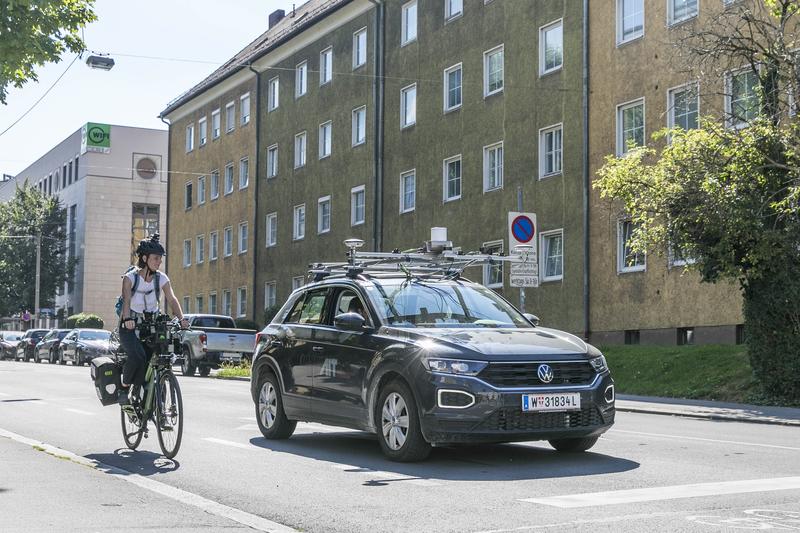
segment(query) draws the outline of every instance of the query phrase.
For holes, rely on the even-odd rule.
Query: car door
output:
[[[35,357],[37,361],[41,359],[47,358],[49,355],[49,349],[57,335],[58,334],[56,330],[52,330],[44,336],[36,348]]]
[[[30,331],[26,331],[21,338],[19,342],[16,347],[16,354],[14,358],[24,360],[25,358],[25,346],[26,346],[31,333]]]
[[[73,360],[74,356],[74,348],[77,336],[77,331],[72,331],[61,341],[60,348],[63,355],[64,360]]]

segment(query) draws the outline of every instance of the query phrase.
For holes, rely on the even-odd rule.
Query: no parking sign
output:
[[[509,234],[509,253],[514,253],[514,248],[520,245],[526,245],[531,247],[526,263],[511,263],[510,287],[539,287],[538,270],[538,254],[537,237],[538,227],[535,213],[508,212]]]

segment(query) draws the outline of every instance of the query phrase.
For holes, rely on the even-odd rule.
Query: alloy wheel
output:
[[[381,422],[383,437],[386,443],[391,450],[398,450],[402,448],[406,441],[409,429],[409,415],[407,406],[402,396],[395,392],[393,392],[387,396],[382,409]]]
[[[259,414],[262,423],[266,428],[270,428],[274,425],[277,414],[277,393],[271,382],[265,382],[262,387],[259,396]]]

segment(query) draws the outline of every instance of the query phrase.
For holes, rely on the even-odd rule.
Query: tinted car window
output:
[[[79,338],[83,340],[108,340],[110,337],[110,332],[106,331],[84,331],[80,333]]]
[[[365,306],[360,297],[352,290],[348,289],[345,289],[341,291],[336,299],[337,303],[335,309],[335,315],[351,312],[356,312],[362,315],[365,319],[365,323],[369,325],[371,322]]]
[[[235,324],[231,318],[223,317],[196,317],[193,322],[193,327],[207,328],[211,327],[216,328],[234,328]]]
[[[299,319],[299,323],[306,324],[318,324],[322,322],[323,316],[324,305],[327,293],[327,290],[321,290],[319,291],[312,291],[308,293],[303,303]]]

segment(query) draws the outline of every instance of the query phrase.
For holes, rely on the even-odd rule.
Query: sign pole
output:
[[[518,186],[517,191],[517,212],[523,212],[523,195],[522,186]],[[525,313],[525,287],[520,287],[519,297],[520,301],[520,312]]]

